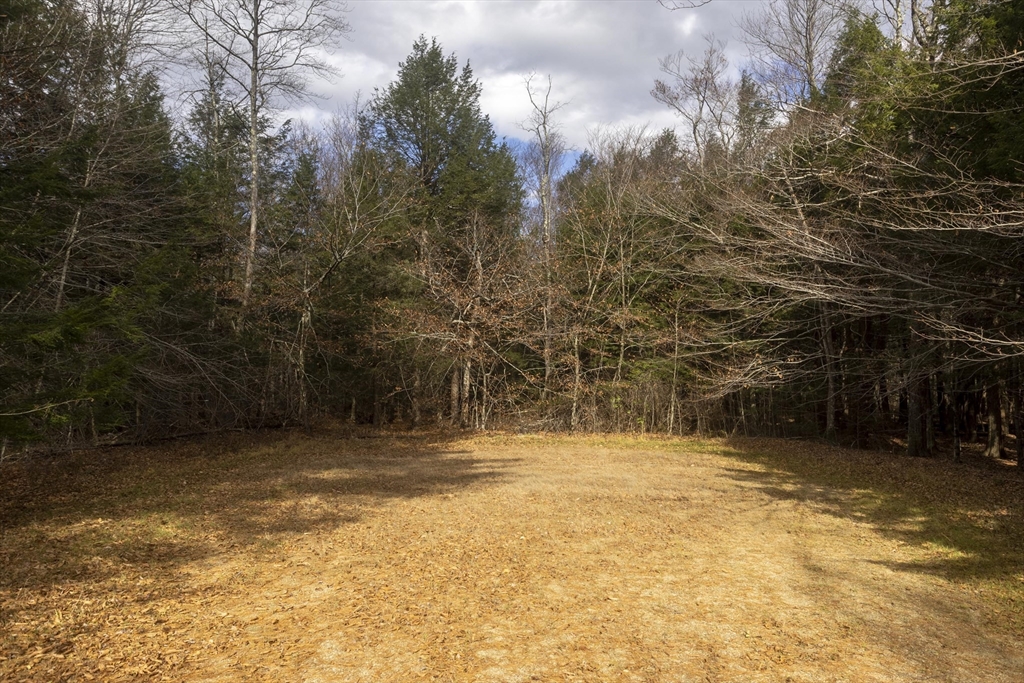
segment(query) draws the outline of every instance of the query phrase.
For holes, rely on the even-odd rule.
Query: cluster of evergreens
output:
[[[669,56],[652,94],[680,113],[679,133],[620,130],[597,135],[567,173],[551,92],[530,88],[532,147],[514,150],[499,140],[479,104],[481,84],[435,41],[420,39],[390,85],[316,130],[271,123],[274,98],[302,94],[301,70],[324,67],[287,51],[319,45],[346,28],[341,23],[306,25],[307,43],[269,44],[240,29],[231,40],[211,29],[217,3],[3,0],[0,4],[0,433],[5,453],[33,442],[62,447],[234,428],[306,423],[317,415],[380,424],[524,425],[532,428],[816,436],[866,447],[898,435],[914,455],[933,453],[942,437],[986,440],[989,455],[1008,457],[1007,437],[1024,429],[1024,8],[1022,0],[952,0],[882,4],[892,12],[875,14],[825,0],[772,0],[747,30],[756,58],[737,81],[714,41],[703,55]],[[168,115],[160,83],[171,61],[199,83],[181,118]],[[177,20],[200,31],[185,52],[157,40]],[[308,0],[312,16],[330,17],[331,3]]]

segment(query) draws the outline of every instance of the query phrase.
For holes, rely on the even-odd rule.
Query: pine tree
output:
[[[479,102],[481,88],[468,62],[459,71],[455,54],[446,56],[436,39],[429,42],[421,36],[413,46],[413,52],[400,66],[397,79],[382,90],[377,90],[363,121],[376,147],[385,153],[395,166],[414,178],[419,186],[412,221],[446,249],[453,252],[467,240],[468,225],[476,218],[482,218],[492,230],[507,235],[515,229],[524,196],[514,157],[506,144],[498,142],[488,117],[481,112]]]

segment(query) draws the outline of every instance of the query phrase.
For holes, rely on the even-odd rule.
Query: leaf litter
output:
[[[1024,681],[1021,647],[1024,570],[1011,559],[1021,549],[1023,497],[1019,480],[1007,475],[773,441],[712,441],[510,435],[379,434],[370,439],[327,429],[312,434],[238,435],[159,447],[78,453],[60,461],[6,465],[0,553],[0,680],[9,681],[628,681]],[[944,497],[933,490],[952,478]]]

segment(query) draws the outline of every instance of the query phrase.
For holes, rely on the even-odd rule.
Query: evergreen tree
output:
[[[131,425],[164,376],[153,361],[164,355],[177,330],[166,326],[183,312],[176,308],[193,274],[178,226],[185,207],[178,189],[178,166],[172,146],[171,127],[155,75],[134,66],[126,47],[132,38],[110,30],[109,17],[87,14],[74,3],[21,2],[5,21],[5,69],[3,105],[0,164],[0,251],[10,264],[0,289],[4,301],[0,337],[0,373],[3,383],[1,437],[19,439],[44,438],[56,443],[98,438],[102,433]]]
[[[419,187],[411,220],[418,230],[425,230],[446,250],[453,253],[468,241],[469,224],[480,219],[496,234],[512,235],[516,230],[524,194],[514,158],[505,142],[498,143],[489,119],[479,110],[481,87],[467,62],[460,71],[454,54],[446,56],[436,39],[429,42],[421,36],[414,45],[412,54],[400,65],[397,79],[382,90],[377,90],[363,121],[375,147],[384,152],[395,166],[414,178]]]

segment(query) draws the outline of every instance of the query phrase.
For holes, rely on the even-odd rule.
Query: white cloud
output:
[[[680,22],[677,25],[677,29],[680,33],[682,38],[689,38],[694,32],[698,24],[698,16],[695,12],[691,12]]]
[[[346,106],[358,91],[366,100],[376,87],[383,87],[395,77],[399,62],[406,58],[419,35],[437,38],[447,53],[455,52],[462,64],[468,59],[484,88],[480,106],[490,117],[499,136],[526,137],[519,125],[531,111],[522,78],[532,72],[553,77],[552,99],[568,103],[556,115],[569,142],[580,149],[586,146],[588,128],[647,124],[653,132],[676,123],[667,110],[650,96],[650,90],[659,73],[658,59],[681,48],[696,53],[704,51],[704,35],[712,33],[729,40],[729,55],[741,61],[744,47],[735,37],[735,25],[742,10],[757,5],[757,0],[719,0],[696,10],[669,11],[654,0],[587,1],[469,1],[353,0],[347,18],[354,31],[330,58],[344,76],[333,84],[316,84],[316,90],[327,97],[316,105],[329,111]]]

